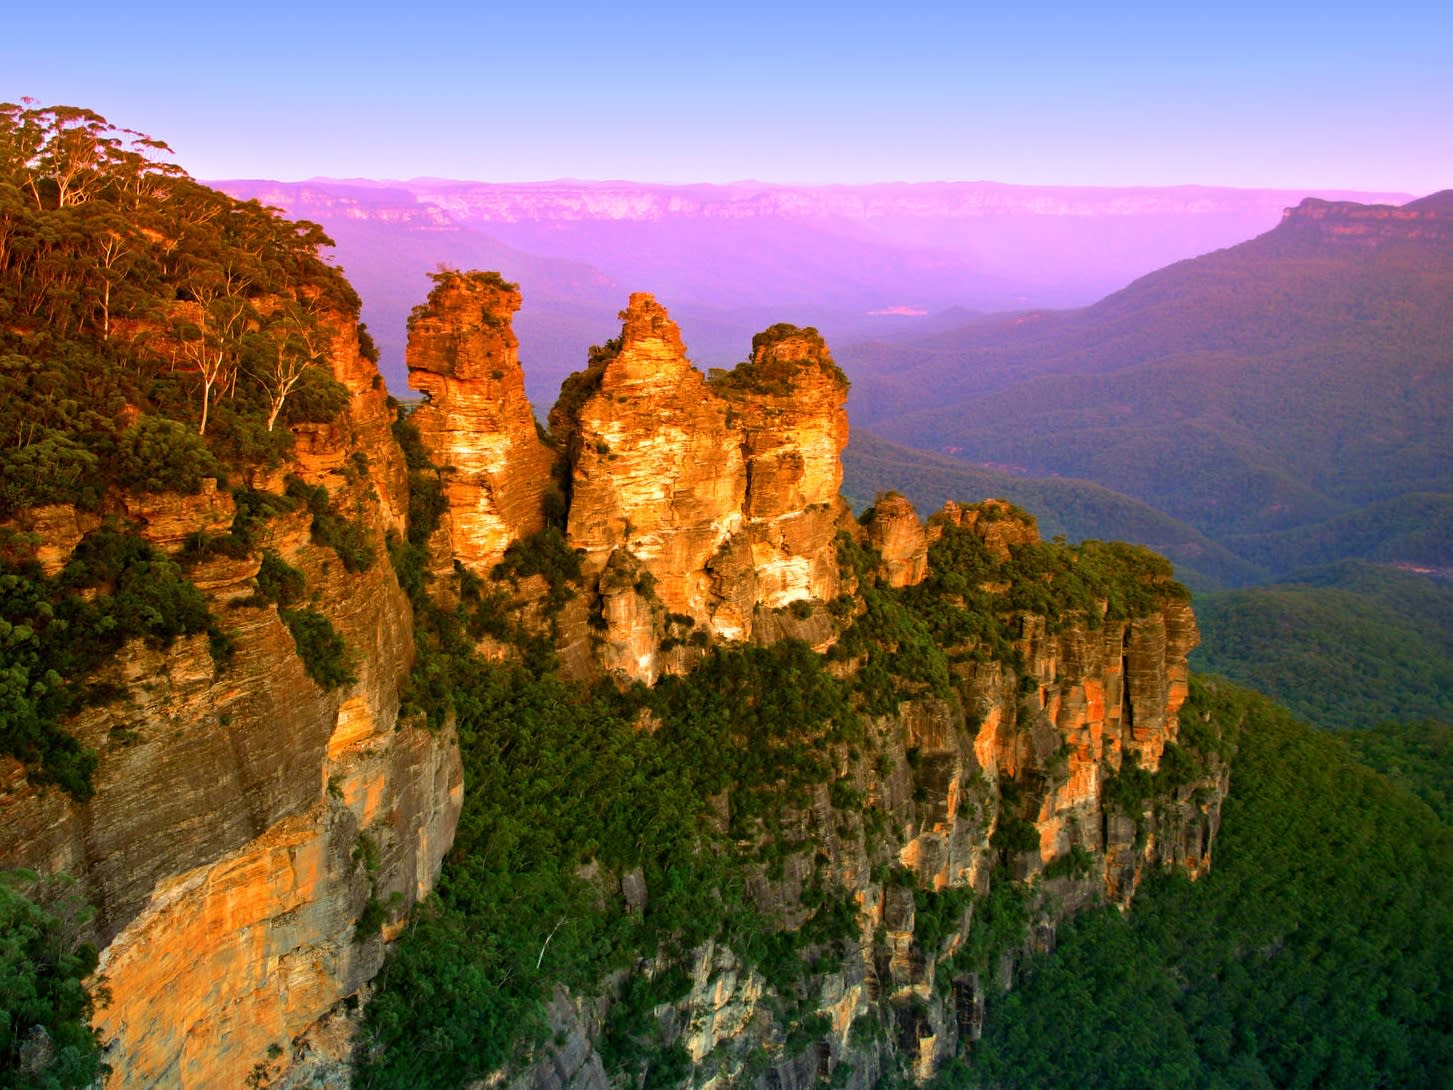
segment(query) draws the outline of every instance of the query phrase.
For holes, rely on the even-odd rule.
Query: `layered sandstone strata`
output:
[[[913,586],[921,582],[927,573],[927,533],[911,502],[899,493],[888,493],[876,498],[867,527],[868,541],[881,557],[879,576],[891,587]]]
[[[846,382],[815,331],[780,325],[755,338],[752,357],[730,373],[701,374],[687,359],[679,331],[664,308],[648,294],[637,293],[622,314],[623,329],[587,370],[569,378],[551,415],[552,432],[563,438],[569,461],[568,542],[583,553],[587,587],[597,594],[602,664],[629,677],[652,680],[661,669],[660,644],[696,629],[714,639],[746,640],[759,635],[761,611],[780,610],[794,603],[830,600],[840,590],[833,538],[842,516],[840,454],[847,440]]]
[[[742,529],[746,481],[740,431],[728,418],[728,405],[711,391],[704,376],[688,361],[677,325],[649,294],[632,294],[617,349],[576,385],[577,408],[558,405],[551,421],[568,421],[571,464],[567,541],[582,551],[587,585],[598,583],[607,571],[639,569],[640,596],[654,598],[668,612],[690,617],[697,623],[711,623],[713,598],[708,567],[714,556]]]
[[[849,437],[846,410],[847,379],[833,361],[821,336],[814,330],[779,324],[754,337],[751,358],[712,383],[732,407],[742,430],[747,479],[744,515],[751,548],[756,603],[772,610],[802,599],[829,600],[839,592],[838,570],[832,541],[846,509],[839,495],[842,479],[841,455]]]
[[[1392,242],[1415,240],[1447,241],[1453,238],[1453,191],[1446,190],[1400,206],[1307,198],[1296,206],[1285,210],[1278,232],[1306,239],[1370,249]]]
[[[410,385],[427,399],[411,416],[442,475],[447,506],[431,548],[435,570],[448,571],[455,559],[476,574],[486,575],[511,543],[544,527],[544,497],[551,484],[552,455],[537,434],[534,416],[524,388],[524,378],[511,319],[522,303],[518,288],[494,274],[446,272],[436,275],[429,299],[410,316],[407,361]]]
[[[382,941],[355,933],[371,900],[385,909],[384,931],[432,887],[457,821],[462,798],[459,756],[452,735],[399,724],[400,694],[413,660],[411,609],[382,551],[385,533],[401,530],[407,503],[405,467],[390,432],[392,414],[374,366],[361,354],[352,318],[339,317],[331,349],[332,375],[351,392],[349,408],[331,423],[297,426],[293,461],[250,482],[259,491],[281,494],[287,474],[328,490],[332,508],[356,521],[375,549],[375,561],[363,571],[348,572],[332,549],[312,541],[309,512],[301,506],[258,525],[256,549],[241,557],[220,554],[192,563],[187,572],[234,643],[231,657],[219,665],[205,635],[185,637],[164,648],[133,640],[95,679],[116,695],[85,710],[66,728],[100,757],[89,802],[30,784],[21,764],[0,757],[0,861],[73,877],[96,912],[93,924],[109,999],[96,1014],[114,1088],[242,1086],[260,1063],[286,1066],[290,1042],[373,976],[382,960]],[[311,607],[324,614],[346,643],[356,681],[328,691],[313,682],[276,607],[254,597],[262,548],[303,574]],[[154,494],[121,497],[128,525],[157,548],[174,553],[195,533],[225,531],[233,516],[233,496],[209,484],[196,495]],[[85,517],[48,508],[35,522],[38,554],[55,570],[93,523]]]

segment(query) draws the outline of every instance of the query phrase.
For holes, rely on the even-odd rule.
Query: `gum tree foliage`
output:
[[[340,274],[317,255],[330,242],[316,224],[287,222],[257,202],[240,202],[200,184],[163,158],[169,150],[158,140],[113,125],[89,110],[28,102],[0,104],[0,394],[0,514],[39,502],[97,502],[95,475],[107,476],[113,439],[139,411],[189,424],[223,460],[277,459],[289,440],[272,434],[278,422],[299,422],[291,410],[303,385],[333,381],[325,366],[330,327],[355,318],[359,302]]]
[[[85,916],[61,882],[41,882],[32,872],[0,872],[0,1086],[15,1090],[59,1090],[90,1085],[102,1071],[99,1045],[89,1024],[92,1002],[82,982],[96,968],[96,950],[78,936]],[[48,906],[33,899],[38,891],[54,903]]]
[[[114,510],[117,491],[197,493],[206,478],[240,480],[254,466],[278,466],[291,450],[293,425],[333,420],[349,397],[328,366],[336,330],[357,319],[358,299],[339,272],[318,256],[329,241],[316,224],[288,222],[257,202],[240,202],[196,182],[167,158],[167,145],[79,107],[0,102],[0,524],[19,524],[0,533],[0,717],[0,750],[24,760],[33,776],[84,796],[95,759],[65,734],[64,719],[99,694],[86,679],[128,637],[164,641],[206,630],[221,661],[228,646],[183,570],[135,542],[124,525],[109,526],[84,543],[78,557],[108,541],[115,571],[93,583],[77,581],[75,563],[58,577],[44,577],[29,560],[35,543],[22,532],[31,508],[66,503],[94,511]],[[351,572],[372,563],[373,547],[350,522],[325,511],[314,519]],[[330,685],[350,674],[323,627],[305,616],[297,623]],[[246,534],[232,534],[220,546],[247,552]]]

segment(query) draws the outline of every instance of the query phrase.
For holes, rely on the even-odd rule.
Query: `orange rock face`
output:
[[[927,572],[927,536],[914,508],[906,498],[895,492],[877,498],[873,506],[873,516],[868,528],[868,541],[882,556],[881,577],[892,587],[914,586],[922,581]]]
[[[688,362],[678,329],[650,295],[635,294],[625,312],[619,350],[593,377],[593,386],[574,415],[570,444],[572,459],[567,538],[572,546],[583,550],[587,581],[599,576],[617,553],[628,554],[650,578],[652,592],[665,610],[710,623],[712,605],[707,567],[712,558],[741,528],[746,483],[740,433],[728,424],[728,405],[709,390],[705,377]],[[643,662],[639,674],[627,668],[636,677],[651,671]]]
[[[838,572],[832,541],[845,508],[839,495],[842,479],[841,455],[849,437],[846,410],[847,379],[830,358],[826,344],[816,332],[780,324],[754,337],[752,358],[713,384],[732,406],[743,430],[747,480],[744,508],[756,581],[755,602],[772,610],[802,599],[829,600],[838,593]]]
[[[663,668],[686,668],[690,655],[662,659],[661,643],[699,632],[716,639],[776,638],[782,625],[761,626],[759,615],[803,601],[827,601],[840,593],[833,537],[847,509],[838,496],[842,475],[840,457],[847,440],[846,381],[817,332],[779,325],[754,338],[752,358],[730,373],[715,373],[710,380],[690,363],[677,326],[649,294],[631,295],[620,337],[602,348],[587,369],[568,378],[549,419],[556,453],[538,439],[509,322],[521,302],[517,291],[489,272],[441,275],[428,301],[412,317],[408,355],[411,385],[429,396],[413,417],[433,461],[444,468],[448,510],[433,549],[437,573],[456,560],[485,575],[511,544],[543,528],[554,459],[562,458],[566,538],[581,555],[593,635],[589,651],[564,658],[633,679],[654,680]]]
[[[426,303],[411,315],[407,353],[410,385],[428,398],[411,416],[436,464],[443,468],[448,507],[432,549],[437,570],[447,570],[455,558],[476,574],[487,574],[511,542],[543,528],[543,499],[550,482],[552,456],[537,434],[534,416],[527,398],[511,317],[522,303],[518,289],[491,273],[441,273]]]
[[[1391,242],[1413,239],[1442,240],[1453,239],[1453,213],[1445,193],[1432,196],[1403,206],[1369,205],[1348,201],[1330,201],[1317,198],[1306,198],[1296,207],[1284,210],[1281,230],[1338,244],[1370,249]]]
[[[709,382],[687,359],[677,326],[649,294],[632,295],[619,341],[590,368],[568,380],[551,418],[552,429],[567,436],[570,461],[568,543],[583,551],[587,585],[597,587],[603,636],[599,660],[610,670],[650,681],[659,673],[658,650],[669,623],[687,623],[722,639],[745,640],[756,634],[755,614],[801,601],[830,599],[839,592],[833,537],[842,512],[840,454],[847,440],[846,383],[816,332],[780,325],[755,338],[753,358],[729,374],[716,374]],[[628,587],[618,576],[627,569],[640,574]]]
[[[911,829],[899,861],[917,870],[921,881],[936,887],[976,882],[988,871],[988,829],[957,819],[963,799],[989,804],[988,781],[1029,780],[1040,785],[1021,813],[999,811],[995,822],[1027,821],[1038,841],[1037,859],[1021,858],[1015,865],[1026,874],[1079,848],[1103,859],[1103,887],[1108,898],[1127,902],[1147,864],[1175,864],[1195,876],[1206,869],[1225,785],[1205,784],[1216,801],[1202,808],[1189,791],[1154,815],[1111,816],[1105,800],[1106,783],[1132,760],[1153,772],[1178,733],[1177,715],[1188,694],[1187,656],[1199,640],[1194,617],[1187,603],[1166,600],[1157,611],[1129,620],[1061,624],[1052,632],[1044,617],[1020,614],[1014,646],[1023,664],[1022,676],[999,663],[965,663],[957,668],[965,702],[979,722],[970,746],[959,741],[952,711],[937,701],[903,703],[898,716],[918,757],[917,778],[937,804],[931,821]],[[923,542],[938,540],[950,525],[971,531],[999,560],[1008,560],[1012,547],[1039,541],[1032,519],[999,500],[966,506],[950,503],[923,528],[907,501],[891,495],[880,497],[868,522],[868,540],[884,554],[880,579],[893,585],[910,585],[922,578]]]
[[[354,925],[370,895],[395,900],[395,915],[432,888],[463,802],[459,758],[453,737],[398,724],[399,693],[412,664],[412,613],[381,547],[407,509],[406,474],[377,370],[361,355],[351,315],[338,321],[331,354],[333,375],[353,394],[348,409],[332,423],[295,428],[296,457],[275,473],[258,473],[252,487],[280,492],[287,472],[330,491],[333,508],[357,519],[379,554],[367,571],[347,572],[332,550],[312,542],[307,510],[276,516],[258,528],[259,542],[303,574],[314,602],[343,637],[354,659],[358,681],[330,692],[312,681],[275,606],[250,604],[261,556],[215,557],[191,565],[189,575],[235,644],[225,670],[212,659],[206,635],[183,638],[164,650],[134,640],[96,677],[118,695],[85,710],[66,728],[100,757],[88,803],[30,784],[18,762],[0,757],[0,861],[73,876],[97,911],[94,925],[110,999],[96,1017],[116,1088],[241,1086],[272,1046],[285,1046],[378,971],[381,941],[354,942]],[[135,531],[159,548],[172,553],[195,531],[224,529],[231,518],[232,498],[209,484],[197,495],[155,494],[121,497]],[[64,509],[46,509],[33,520],[47,564],[57,567],[89,527]],[[377,868],[367,875],[354,853],[364,838],[376,848]]]

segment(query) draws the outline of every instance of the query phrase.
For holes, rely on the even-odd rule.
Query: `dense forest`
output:
[[[286,465],[297,428],[335,418],[347,395],[324,366],[329,328],[356,322],[358,299],[321,253],[323,232],[205,188],[165,161],[165,146],[79,108],[0,105],[0,667],[0,751],[23,762],[32,781],[86,799],[97,758],[66,732],[67,716],[106,695],[87,679],[133,639],[159,647],[204,633],[219,665],[229,658],[227,627],[190,580],[189,563],[209,551],[262,552],[255,601],[277,605],[311,677],[326,689],[350,683],[354,662],[325,617],[309,608],[301,573],[261,549],[258,526],[283,511],[309,512],[313,537],[347,569],[390,563],[413,606],[416,656],[402,715],[435,730],[457,728],[464,767],[464,813],[437,892],[404,920],[361,1018],[355,1086],[458,1086],[522,1059],[552,1037],[550,1003],[559,988],[611,996],[598,1047],[615,1086],[673,1086],[690,1071],[681,1046],[665,1047],[656,1010],[683,993],[689,952],[710,940],[726,944],[771,987],[780,1049],[802,1048],[825,1031],[805,984],[858,947],[857,908],[827,874],[791,816],[814,807],[866,846],[876,879],[914,906],[913,946],[936,956],[971,915],[970,939],[945,958],[944,974],[1015,983],[989,996],[984,1034],[938,1076],[942,1086],[1442,1086],[1453,1083],[1453,854],[1442,703],[1385,709],[1427,724],[1375,729],[1347,745],[1225,681],[1199,680],[1159,774],[1127,764],[1107,796],[1133,820],[1228,761],[1232,791],[1209,877],[1153,876],[1128,913],[1098,908],[1059,928],[1055,951],[1032,955],[1031,920],[1054,880],[1070,889],[1090,865],[1073,851],[1051,872],[1013,866],[1037,852],[1029,784],[1005,781],[988,890],[924,888],[892,855],[889,816],[838,773],[857,761],[886,778],[893,764],[874,725],[908,699],[937,700],[961,713],[958,681],[982,666],[1026,674],[1016,644],[1030,615],[1052,632],[1139,618],[1188,598],[1165,560],[1142,547],[1104,542],[1022,542],[1001,557],[963,528],[941,527],[925,583],[898,590],[877,579],[878,557],[853,533],[839,538],[839,559],[855,590],[821,606],[839,638],[825,656],[790,638],[768,647],[712,646],[692,673],[646,687],[566,681],[559,673],[554,632],[518,603],[520,584],[542,585],[552,606],[580,592],[580,560],[555,526],[516,544],[488,579],[455,572],[451,595],[431,594],[427,542],[444,508],[440,480],[402,406],[394,432],[411,472],[408,534],[375,543],[300,479],[266,494],[249,486],[255,471]],[[0,874],[0,1088],[86,1086],[102,1068],[83,983],[96,966],[82,905],[59,877]],[[1266,591],[1265,600],[1211,602],[1209,630],[1233,609],[1259,607],[1318,633],[1338,624],[1425,689],[1442,684],[1447,632],[1383,571],[1361,571]],[[238,508],[231,529],[167,557],[129,530],[120,496],[151,491],[195,492],[214,480]],[[14,516],[67,503],[96,519],[69,559],[47,574]],[[760,890],[790,868],[803,880],[791,909],[764,909]],[[1369,587],[1410,605],[1402,631],[1355,599]],[[373,895],[356,925],[359,942],[378,935],[394,908]],[[1312,717],[1337,711],[1306,688],[1278,693]],[[377,846],[361,837],[354,850],[362,873],[377,865]],[[866,1053],[881,1046],[880,1029],[866,1022],[853,1028]],[[492,662],[475,652],[485,636],[504,651]],[[909,1080],[907,1070],[883,1070],[880,1086]],[[681,642],[707,640],[673,619]],[[1328,646],[1317,669],[1348,660]],[[1027,516],[997,504],[984,518]]]
[[[1197,666],[1263,692],[1310,721],[1329,729],[1363,729],[1388,721],[1411,722],[1430,719],[1453,723],[1453,585],[1413,572],[1357,561],[1309,570],[1280,584],[1203,594],[1196,603],[1205,645],[1197,654]]]
[[[1445,1087],[1453,1078],[1453,829],[1424,803],[1356,762],[1334,737],[1310,729],[1265,698],[1220,682],[1203,682],[1186,714],[1205,716],[1234,752],[1233,783],[1212,873],[1194,885],[1175,875],[1158,877],[1142,890],[1131,913],[1090,913],[1061,932],[1055,953],[1032,960],[1015,990],[1006,997],[967,1067],[944,1076],[950,1086],[1302,1088]],[[1409,786],[1440,795],[1446,818],[1446,764],[1402,765]]]
[[[279,501],[248,491],[251,470],[281,465],[295,442],[289,425],[330,421],[346,405],[347,393],[324,365],[331,322],[354,320],[359,301],[339,271],[318,256],[328,241],[314,224],[286,222],[256,202],[240,202],[196,182],[164,158],[167,146],[82,108],[0,104],[0,436],[0,643],[6,654],[0,680],[0,751],[24,760],[37,782],[53,781],[80,798],[88,795],[92,761],[58,725],[69,712],[106,694],[89,690],[86,677],[131,638],[167,645],[179,635],[208,631],[219,662],[229,654],[228,639],[183,570],[188,557],[166,557],[128,531],[117,497],[124,491],[197,493],[208,477],[233,490],[241,512],[229,545],[246,549],[249,525],[275,511]],[[100,521],[62,571],[47,576],[29,556],[29,540],[11,516],[52,504],[70,504]],[[296,633],[312,646],[327,646],[321,615],[295,610]]]

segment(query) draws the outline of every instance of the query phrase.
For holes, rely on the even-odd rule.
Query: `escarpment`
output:
[[[588,367],[567,380],[549,422],[563,509],[505,548],[503,564],[474,566],[473,580],[505,591],[521,640],[551,635],[561,671],[580,679],[615,678],[620,693],[607,714],[670,751],[673,778],[714,784],[693,803],[706,830],[688,858],[721,858],[732,883],[698,895],[721,919],[697,921],[692,944],[645,946],[596,990],[565,987],[543,967],[553,931],[534,936],[538,956],[486,972],[541,974],[549,1035],[493,1072],[517,1087],[602,1088],[648,1077],[674,1087],[805,1086],[823,1078],[864,1090],[888,1076],[923,1080],[977,1037],[990,991],[1008,981],[1023,950],[1050,947],[1058,920],[1096,901],[1128,905],[1145,873],[1163,867],[1205,872],[1227,784],[1225,766],[1203,738],[1187,743],[1179,721],[1197,629],[1186,596],[1161,558],[1127,545],[1042,543],[1031,516],[1001,501],[947,505],[924,522],[904,497],[886,494],[858,522],[839,499],[846,383],[816,332],[778,325],[755,337],[750,358],[730,372],[697,372],[665,308],[641,293],[631,297],[620,336],[593,349]],[[651,844],[651,805],[602,781],[590,807],[640,809],[648,833],[575,863],[600,892],[596,912],[671,918],[681,882]],[[729,712],[712,713],[712,686],[724,686]],[[693,765],[737,767],[722,781]],[[694,739],[688,753],[669,750],[683,734]],[[724,733],[708,741],[698,715]]]
[[[856,609],[827,660],[863,712],[862,733],[820,750],[827,766],[817,783],[777,797],[772,830],[741,821],[734,797],[719,803],[735,842],[756,926],[776,933],[790,953],[785,964],[762,952],[760,936],[723,933],[678,960],[660,952],[636,960],[632,972],[664,981],[636,1066],[616,1067],[622,1044],[593,999],[557,994],[549,1013],[555,1036],[515,1085],[605,1087],[629,1073],[660,1072],[672,1052],[683,1058],[669,1086],[809,1086],[826,1077],[841,1086],[868,1088],[893,1077],[922,1081],[978,1038],[991,992],[1007,983],[1023,950],[1050,948],[1058,921],[1097,900],[1126,905],[1146,871],[1174,866],[1198,875],[1208,866],[1227,775],[1218,757],[1183,745],[1177,715],[1186,697],[1186,655],[1197,638],[1189,609],[1149,554],[1043,544],[1027,517],[1003,504],[954,505],[922,526],[906,501],[892,497],[872,519],[918,560],[917,575],[850,541],[839,546],[858,579]],[[1014,591],[1028,580],[1046,586],[1036,609]]]
[[[1453,238],[1453,191],[1445,190],[1401,206],[1360,204],[1356,202],[1305,198],[1299,205],[1284,210],[1280,232],[1289,236],[1319,243],[1370,249],[1394,243],[1418,240],[1445,242]]]
[[[83,973],[82,937],[100,945],[94,1026],[112,1089],[333,1085],[414,1086],[857,1088],[928,1077],[977,1035],[993,985],[1009,983],[1024,949],[1051,945],[1059,919],[1097,900],[1126,905],[1148,869],[1205,870],[1226,784],[1213,727],[1179,717],[1195,623],[1165,561],[1127,545],[1041,543],[1030,517],[1002,502],[947,506],[924,523],[902,497],[883,495],[860,523],[839,497],[847,383],[815,330],[772,325],[733,371],[699,373],[664,307],[638,293],[538,429],[509,323],[521,297],[499,274],[442,272],[411,320],[408,365],[424,402],[408,411],[387,399],[352,289],[319,255],[322,231],[216,192],[147,157],[158,145],[81,110],[0,104],[0,183],[26,197],[0,206],[0,430],[18,439],[0,449],[0,862],[48,876],[70,875],[93,917],[69,917],[45,958]],[[44,1082],[55,1039],[39,1024],[4,1027],[5,1056]],[[18,992],[50,970],[13,931],[0,938]]]
[[[707,641],[775,638],[783,626],[763,617],[796,604],[824,603],[839,594],[833,539],[847,511],[838,494],[846,435],[846,381],[817,332],[779,325],[753,339],[752,358],[730,372],[705,376],[689,362],[677,325],[651,295],[632,295],[619,337],[596,349],[588,368],[568,378],[549,419],[563,501],[563,540],[580,555],[586,594],[569,608],[575,648],[566,650],[567,666],[580,675],[599,671],[652,681],[664,670],[684,670]],[[416,317],[410,340],[411,383],[429,393],[429,401],[414,414],[432,458],[446,468],[447,523],[466,540],[454,553],[475,575],[488,575],[509,544],[545,525],[548,488],[533,430],[523,423],[522,376],[511,354],[501,379],[455,370],[451,384],[439,386],[431,346],[460,338],[434,299],[427,320]],[[493,486],[472,492],[459,485],[463,434],[471,449],[495,451]],[[468,539],[481,496],[498,498],[491,512],[526,512],[530,498],[536,507],[512,521],[493,513],[483,539]],[[518,297],[494,311],[490,335],[501,344],[514,344],[506,320]],[[825,639],[825,626],[798,626],[797,630]]]
[[[393,417],[375,367],[360,351],[354,315],[331,315],[324,360],[347,402],[329,421],[293,424],[292,454],[275,467],[259,466],[225,490],[207,478],[196,493],[127,491],[116,495],[114,514],[56,506],[18,515],[21,542],[54,574],[97,552],[96,542],[141,542],[199,591],[215,632],[130,640],[90,679],[98,695],[64,727],[97,761],[85,801],[33,781],[19,761],[0,756],[0,857],[6,865],[71,875],[91,905],[106,995],[95,1020],[114,1088],[240,1086],[262,1065],[274,1076],[286,1068],[294,1039],[374,976],[401,915],[432,888],[458,817],[462,791],[457,747],[450,732],[431,733],[400,721],[400,694],[413,663],[412,612],[385,554],[385,539],[400,530],[408,506],[403,459],[390,433]]]

